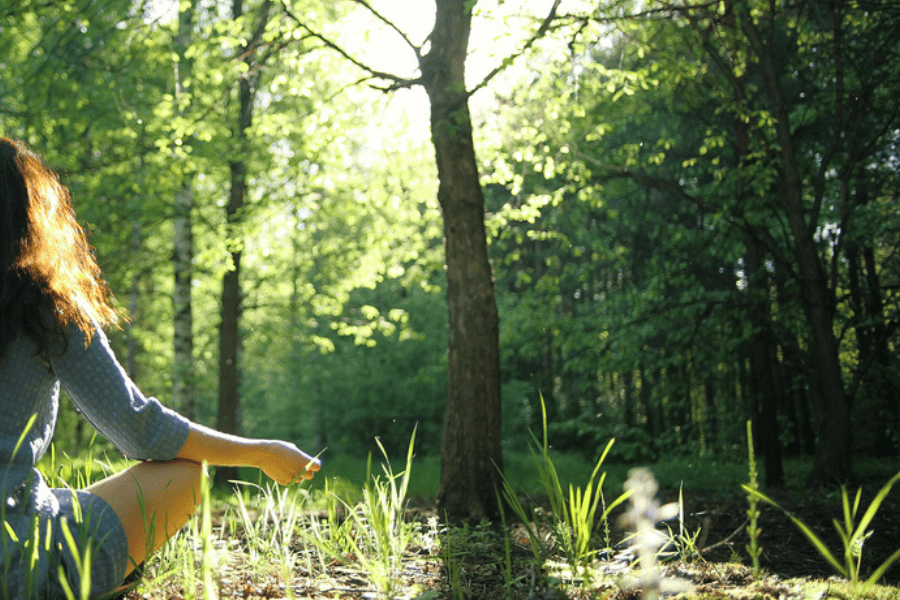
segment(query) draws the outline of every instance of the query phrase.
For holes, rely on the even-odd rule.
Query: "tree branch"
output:
[[[392,22],[377,11],[365,0],[352,0],[362,6],[380,21],[396,32],[413,51],[419,62],[422,58],[422,47],[414,44],[403,31]]]
[[[354,65],[368,74],[370,79],[378,79],[392,83],[385,88],[373,86],[384,91],[393,91],[399,89],[410,88],[419,83],[420,78],[411,79],[402,77],[375,69],[359,60],[331,39],[313,29],[298,18],[290,9],[285,6],[284,12],[296,25],[308,32],[310,36],[316,39],[326,47],[332,50]]]
[[[467,93],[467,97],[470,97],[479,90],[487,86],[490,81],[509,66],[514,60],[525,53],[541,38],[545,35],[553,21],[555,20],[561,0],[555,0],[548,15],[544,19],[539,27],[518,53],[512,55],[507,57],[480,82],[472,90]]]

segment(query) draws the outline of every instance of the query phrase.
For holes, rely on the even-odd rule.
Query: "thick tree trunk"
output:
[[[449,338],[448,393],[441,449],[442,470],[437,503],[451,518],[477,520],[497,514],[497,490],[502,466],[498,318],[484,224],[484,199],[479,179],[464,81],[464,70],[471,19],[470,2],[463,0],[438,0],[435,27],[431,37],[431,51],[422,60],[422,81],[431,102],[431,126],[439,179],[438,199],[443,213],[445,240]]]

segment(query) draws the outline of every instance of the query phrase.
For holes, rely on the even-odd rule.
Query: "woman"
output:
[[[288,442],[248,439],[222,434],[187,420],[153,398],[145,397],[127,376],[111,350],[102,328],[115,323],[117,316],[82,228],[78,226],[68,193],[45,163],[22,142],[0,138],[0,461],[0,516],[5,522],[0,533],[0,598],[60,597],[66,585],[77,592],[82,581],[77,559],[91,553],[91,594],[95,596],[117,589],[126,577],[189,519],[199,504],[203,461],[213,465],[258,467],[280,484],[313,477],[320,463]],[[82,490],[51,489],[34,466],[51,443],[62,385],[84,416],[128,457],[142,462]]]

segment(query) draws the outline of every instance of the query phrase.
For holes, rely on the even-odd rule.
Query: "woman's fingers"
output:
[[[321,468],[321,462],[305,453],[292,443],[278,441],[272,443],[270,457],[267,464],[262,467],[267,475],[280,484],[285,485],[295,481],[312,479],[314,475]]]

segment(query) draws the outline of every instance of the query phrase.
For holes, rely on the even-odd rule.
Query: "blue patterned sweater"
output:
[[[23,486],[34,471],[35,464],[49,448],[54,431],[59,405],[60,385],[65,389],[80,411],[94,427],[128,457],[138,460],[169,460],[176,456],[187,438],[190,422],[151,397],[145,397],[127,375],[117,360],[103,331],[96,327],[91,343],[86,348],[84,333],[72,326],[68,345],[64,354],[48,361],[35,355],[35,345],[22,334],[10,344],[4,356],[0,356],[0,494],[6,498]],[[16,446],[33,417],[32,422],[16,452]]]

